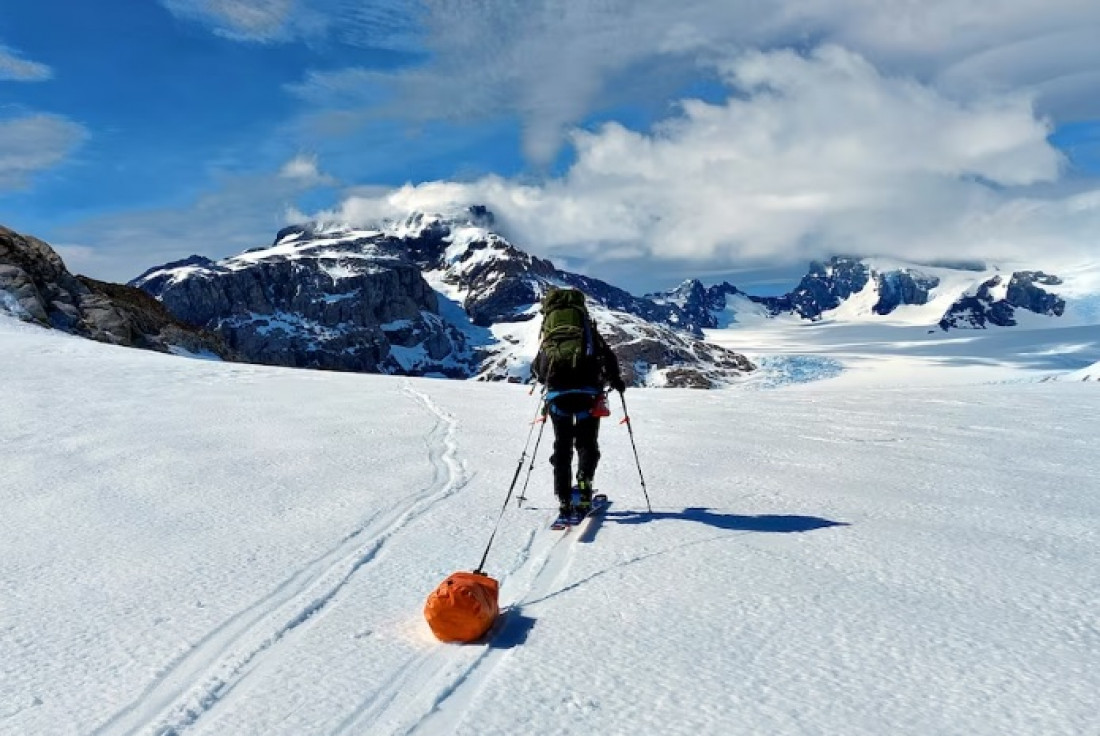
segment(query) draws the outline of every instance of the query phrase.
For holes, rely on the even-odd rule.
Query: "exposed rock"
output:
[[[880,298],[872,310],[877,314],[884,315],[892,312],[900,305],[922,305],[928,303],[930,292],[940,284],[940,278],[904,269],[875,274]]]
[[[131,283],[149,291],[182,319],[218,332],[248,360],[281,365],[417,375],[434,374],[490,380],[524,380],[516,365],[525,366],[535,349],[495,336],[487,327],[525,322],[537,317],[539,300],[550,286],[573,286],[588,294],[591,308],[607,322],[623,328],[608,335],[612,348],[623,356],[630,382],[671,385],[726,383],[753,367],[741,356],[699,341],[706,311],[635,297],[602,281],[557,270],[551,262],[529,256],[489,229],[494,219],[486,209],[476,207],[449,217],[419,214],[369,230],[317,224],[283,228],[272,245],[215,263],[197,256],[147,272]],[[672,379],[659,372],[674,366],[678,371]],[[444,301],[429,282],[446,295]],[[532,354],[516,359],[523,349]]]
[[[385,373],[464,375],[469,372],[472,358],[461,334],[438,319],[437,295],[424,280],[418,267],[404,258],[399,245],[374,238],[341,238],[312,233],[300,248],[289,250],[279,245],[290,235],[306,235],[307,229],[282,230],[275,246],[254,250],[219,263],[193,258],[150,271],[132,283],[156,296],[178,318],[222,335],[227,343],[250,361],[274,365]]]
[[[71,331],[80,328],[82,317],[79,307],[81,298],[87,296],[87,290],[65,268],[60,256],[46,243],[36,238],[24,236],[0,226],[0,291],[7,295],[6,301],[9,310],[21,318],[46,326]]]
[[[1022,308],[1038,314],[1061,316],[1064,312],[1066,306],[1063,299],[1039,287],[1044,286],[1057,286],[1063,283],[1061,279],[1056,276],[1048,275],[1041,271],[1022,271],[1014,273],[1007,287],[1005,299],[1012,306]]]
[[[712,388],[729,383],[732,379],[756,369],[755,365],[744,356],[722,347],[701,341],[634,318],[600,326],[619,360],[624,380],[630,385],[662,385],[670,387]]]
[[[162,351],[181,349],[196,353],[209,353],[225,358],[232,358],[231,352],[223,342],[214,336],[196,331],[173,317],[164,306],[141,291],[130,287],[102,282],[69,273],[59,255],[46,242],[0,227],[0,307],[22,319],[100,341],[115,344]]]
[[[681,320],[695,328],[717,328],[719,324],[717,314],[725,309],[728,295],[744,294],[738,288],[726,282],[708,287],[704,286],[698,279],[688,279],[671,291],[647,295],[647,299],[661,305],[673,305],[679,308],[686,318],[676,317],[677,321]]]
[[[1003,277],[998,275],[980,284],[975,293],[961,297],[946,312],[938,325],[944,330],[955,328],[985,329],[989,324],[1002,327],[1015,326],[1017,322],[1015,313],[1018,308],[1049,316],[1062,316],[1066,307],[1063,299],[1044,290],[1041,286],[1055,286],[1063,283],[1058,277],[1048,275],[1040,271],[1022,271],[1013,273],[1003,291],[1003,296],[995,296],[993,291],[1005,283]]]
[[[836,257],[825,263],[816,261],[811,262],[808,274],[802,278],[799,284],[791,293],[778,297],[749,297],[754,301],[765,305],[773,314],[794,313],[808,320],[818,320],[824,312],[836,308],[852,295],[863,290],[870,278],[870,269],[860,260],[847,257]]]

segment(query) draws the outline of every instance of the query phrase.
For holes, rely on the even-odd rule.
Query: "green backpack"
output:
[[[540,347],[547,360],[547,377],[575,373],[585,367],[586,359],[594,354],[588,313],[585,304],[585,296],[580,290],[559,288],[552,289],[544,295],[541,304],[543,319],[540,335]]]

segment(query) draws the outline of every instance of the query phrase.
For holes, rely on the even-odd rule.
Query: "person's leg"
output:
[[[578,479],[582,479],[590,483],[594,478],[598,463],[601,455],[598,446],[598,434],[600,419],[593,417],[588,417],[577,422],[574,430],[574,434],[578,457]]]
[[[575,433],[574,420],[572,416],[550,413],[555,435],[553,453],[550,461],[554,468],[554,491],[560,503],[570,504],[572,481],[572,462]]]

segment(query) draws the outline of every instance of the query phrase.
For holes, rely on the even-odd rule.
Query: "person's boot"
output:
[[[559,497],[559,518],[565,519],[569,518],[573,515],[572,500],[571,498],[563,498]]]
[[[580,476],[577,482],[577,498],[574,504],[582,515],[586,514],[591,510],[593,490],[591,480]]]

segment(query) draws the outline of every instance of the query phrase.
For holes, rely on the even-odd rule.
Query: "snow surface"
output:
[[[318,372],[195,360],[98,344],[0,318],[0,373],[4,378],[4,412],[0,427],[0,734],[1100,734],[1100,455],[1094,447],[1100,388],[1094,381],[1042,381],[1100,361],[1097,330],[990,331],[960,339],[914,331],[899,342],[838,326],[726,330],[727,341],[749,343],[778,365],[822,365],[833,378],[763,391],[630,390],[626,395],[653,513],[647,512],[621,410],[603,425],[598,486],[614,500],[605,518],[566,535],[553,533],[547,436],[533,461],[536,401],[525,386]],[[476,567],[529,437],[518,485],[534,467],[524,509],[510,502],[485,569],[501,581],[505,612],[488,643],[460,646],[436,643],[421,616],[425,598],[450,572]]]
[[[1100,361],[1078,371],[1072,372],[1065,376],[1065,380],[1092,381],[1100,381]]]
[[[707,340],[744,354],[755,362],[771,363],[775,370],[764,370],[747,378],[747,387],[833,378],[840,384],[857,389],[870,385],[893,386],[929,386],[997,381],[1016,382],[1046,380],[1090,365],[1100,359],[1100,325],[1060,326],[1058,319],[1016,310],[1021,323],[1018,327],[944,331],[934,326],[775,319],[738,325],[730,329],[705,330]],[[795,363],[804,367],[785,382],[782,375]]]

